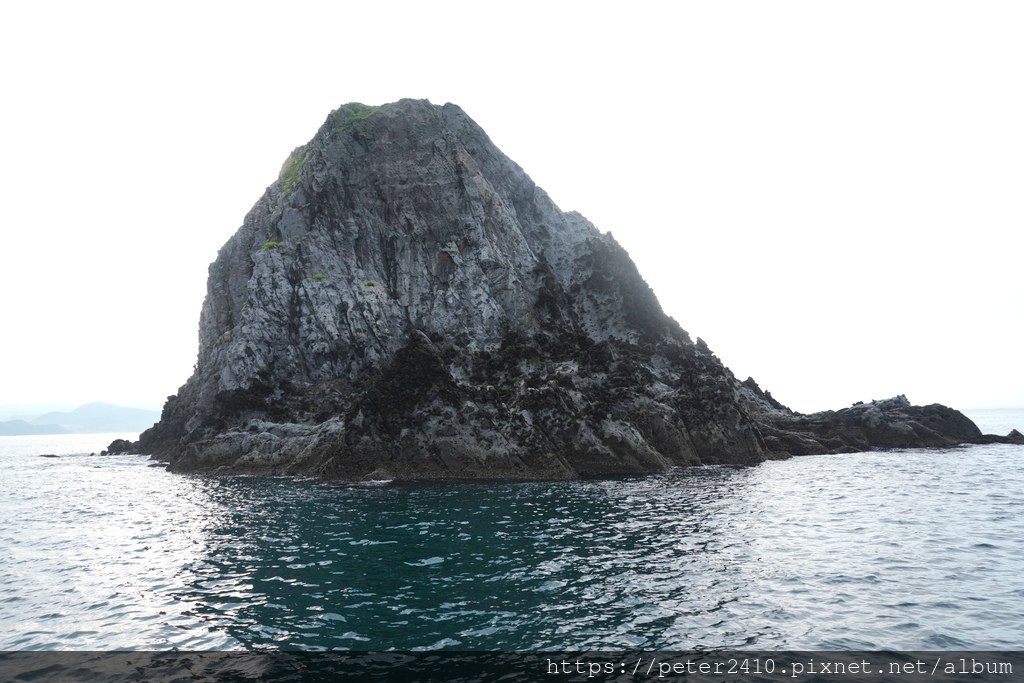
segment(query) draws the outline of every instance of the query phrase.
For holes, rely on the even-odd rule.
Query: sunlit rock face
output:
[[[576,212],[565,213],[456,105],[407,100],[379,107],[348,105],[332,112],[311,142],[297,149],[210,267],[195,374],[166,404],[160,423],[142,435],[134,450],[159,456],[178,470],[307,474],[346,479],[485,478],[566,478],[650,472],[703,463],[752,463],[793,453],[831,452],[889,445],[947,445],[981,436],[956,419],[910,425],[905,405],[877,407],[876,424],[894,420],[905,428],[853,428],[843,418],[795,415],[748,380],[740,383],[700,340],[695,343],[663,310],[622,247]]]

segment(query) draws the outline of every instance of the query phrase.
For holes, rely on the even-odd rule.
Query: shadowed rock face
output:
[[[803,417],[792,413],[749,380],[740,383],[699,338],[696,343],[666,314],[622,247],[576,212],[564,213],[457,106],[405,100],[378,108],[352,104],[334,111],[311,141],[296,151],[211,266],[200,326],[199,358],[195,373],[164,408],[162,419],[131,448],[166,460],[177,470],[316,474],[325,478],[567,478],[661,471],[676,465],[758,462],[771,457],[883,447],[945,446],[985,439],[966,417],[943,406],[912,407],[903,398]]]

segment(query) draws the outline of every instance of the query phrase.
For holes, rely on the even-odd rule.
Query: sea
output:
[[[97,456],[113,438],[135,438],[135,434],[0,436],[0,650],[546,650],[677,650],[710,649],[805,650],[1024,650],[1024,446],[1000,445],[797,457],[748,467],[693,467],[650,476],[574,482],[331,485],[307,479],[181,475],[167,472],[143,456]],[[1024,428],[1024,409],[965,411],[988,434]]]

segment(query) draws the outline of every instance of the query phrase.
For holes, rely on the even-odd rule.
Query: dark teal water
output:
[[[1021,649],[1024,641],[1024,448],[1009,446],[805,457],[748,468],[692,468],[657,476],[614,481],[342,487],[287,479],[246,478],[218,479],[168,474],[139,457],[91,457],[110,437],[5,437],[0,443],[0,551],[6,559],[0,566],[0,649],[231,648],[364,649],[688,649],[696,647],[819,649]]]

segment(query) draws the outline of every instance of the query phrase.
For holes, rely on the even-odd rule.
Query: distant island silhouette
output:
[[[138,409],[102,402],[92,402],[66,412],[54,411],[35,417],[0,421],[0,435],[39,435],[81,433],[135,432],[140,432],[150,427],[159,420],[160,415],[159,411]]]

